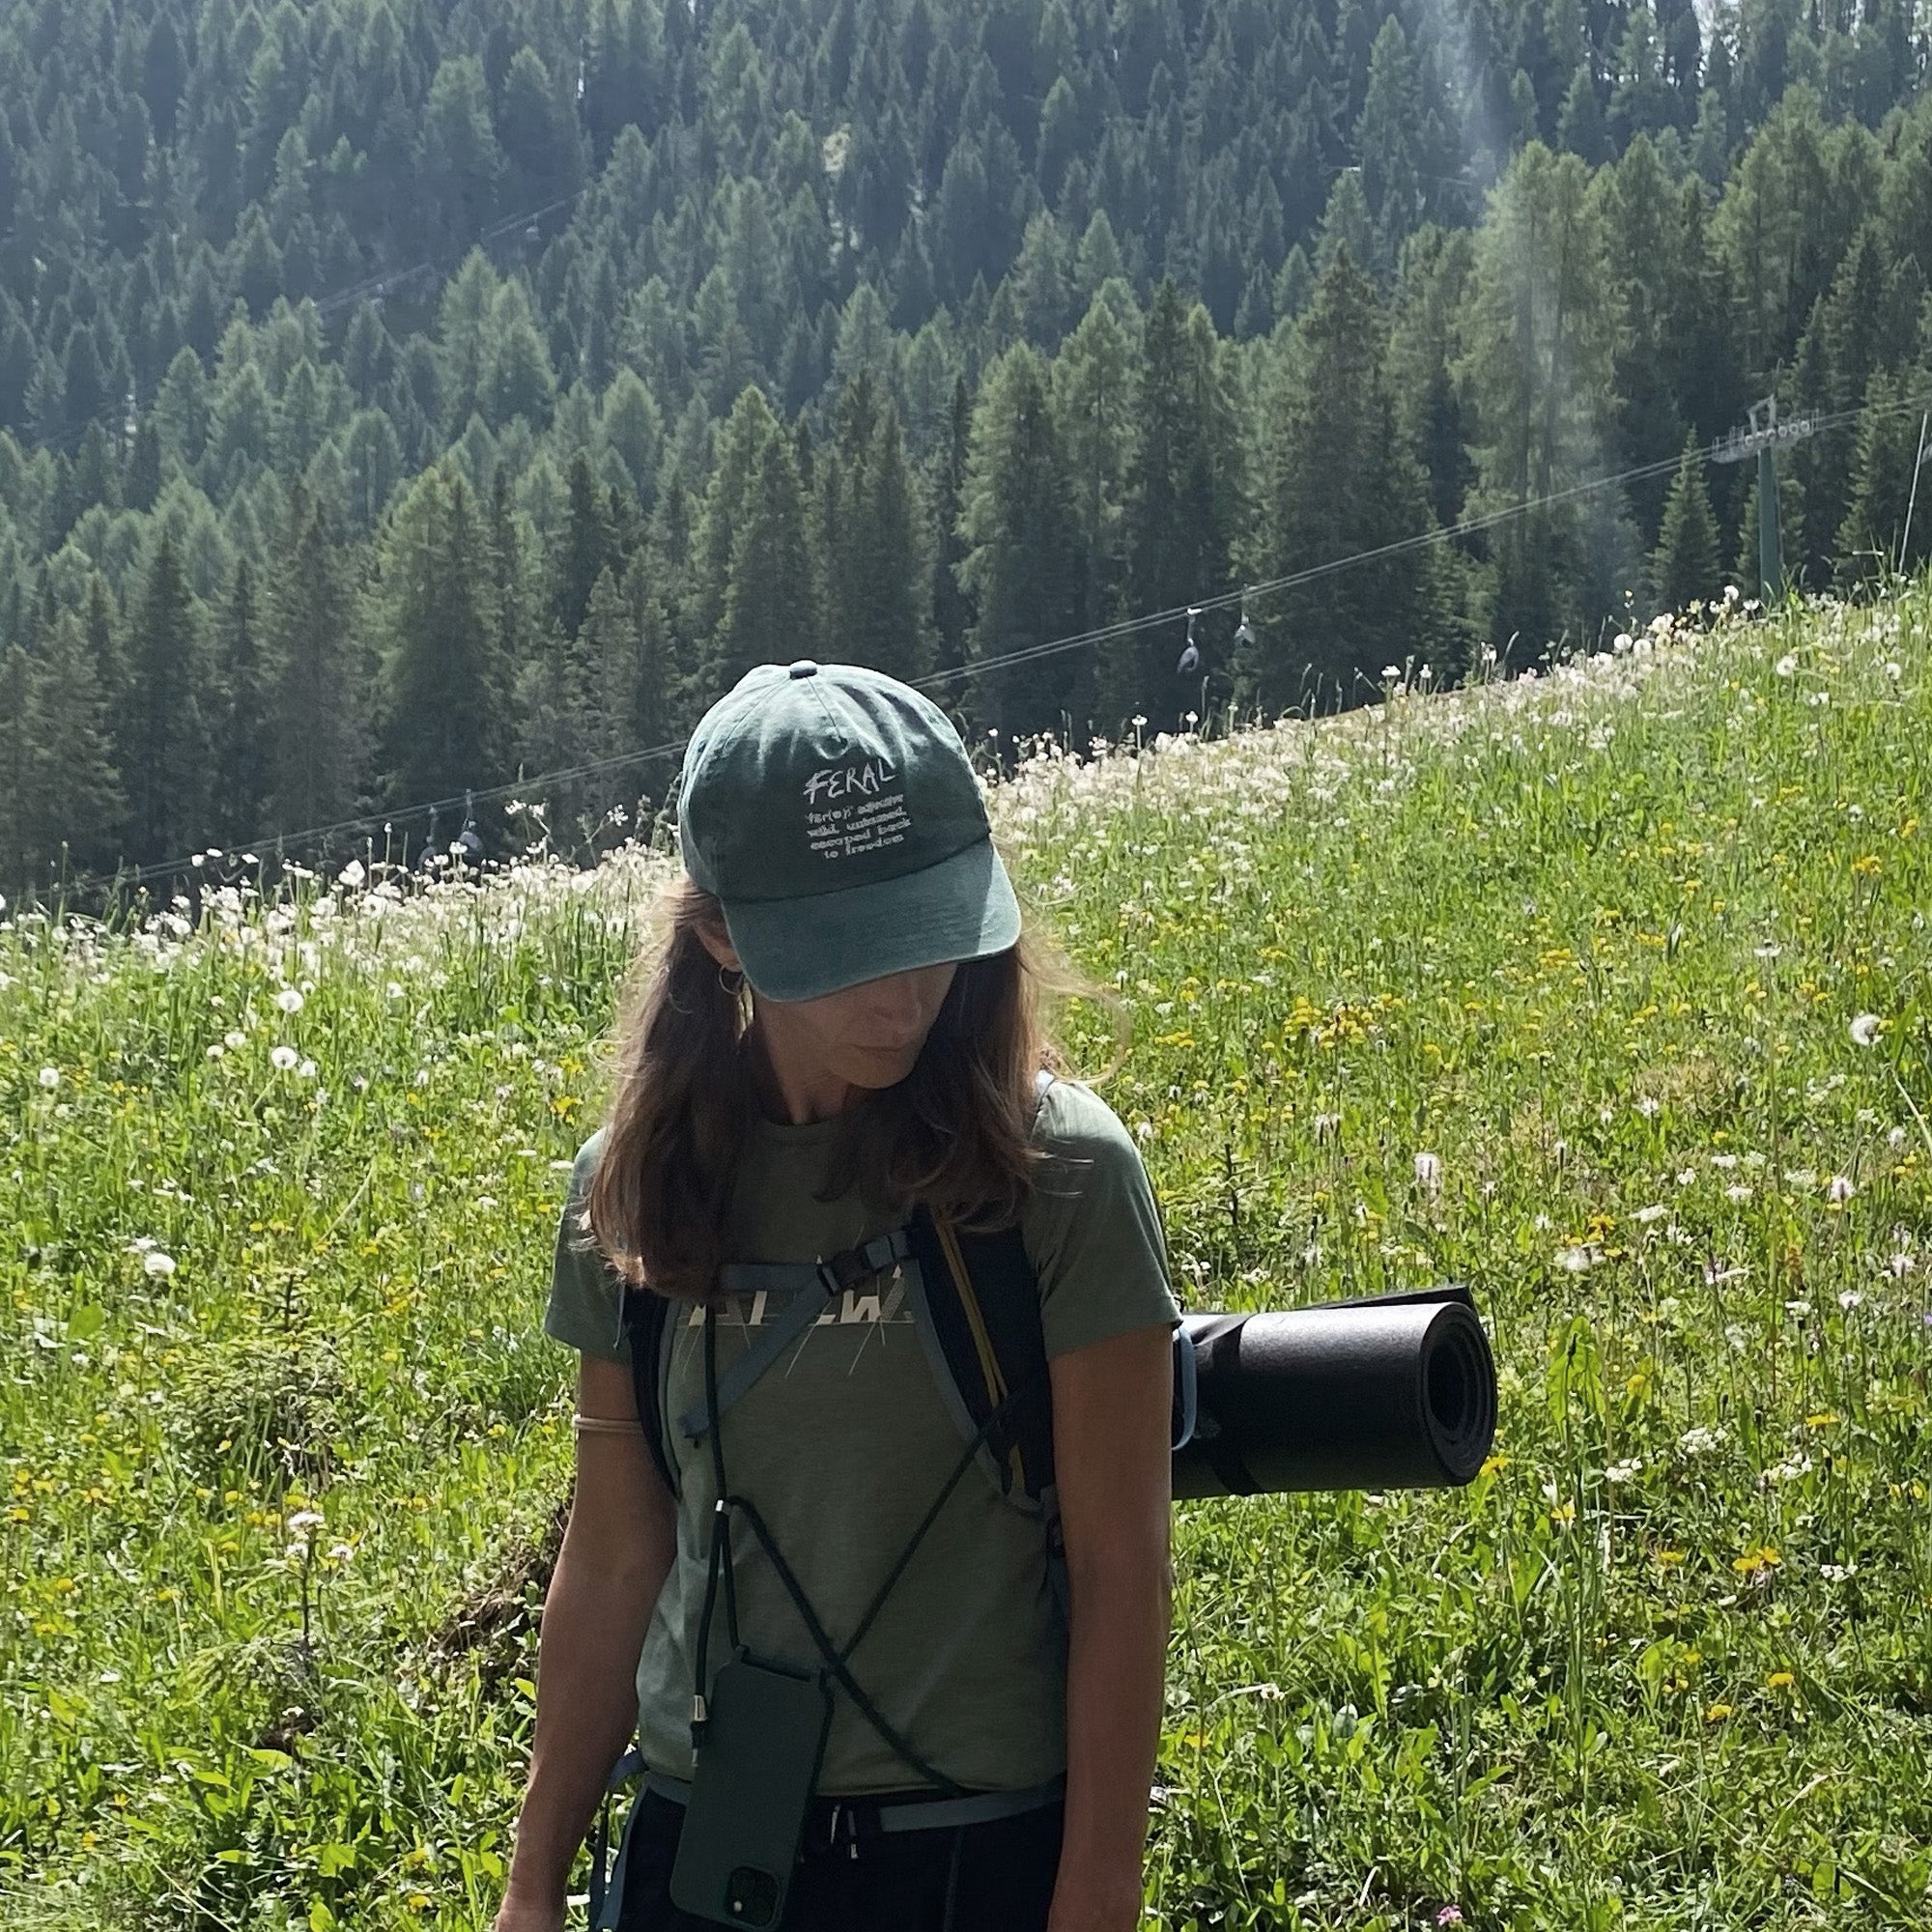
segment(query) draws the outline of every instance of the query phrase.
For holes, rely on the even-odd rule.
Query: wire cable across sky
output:
[[[1231,608],[1313,583],[1341,573],[1497,528],[1516,520],[1617,487],[1675,472],[1683,458],[1674,456],[1583,481],[1360,552],[1346,554],[1285,575],[1205,595],[1193,602],[970,661],[910,681],[914,688],[935,692],[996,671],[1185,622],[1190,614]],[[211,857],[311,847],[347,835],[384,831],[420,819],[428,821],[492,802],[542,795],[560,786],[681,755],[687,736],[643,749],[447,797],[294,831],[272,832],[242,844],[149,865],[115,874],[89,874],[74,883],[86,887],[139,886],[190,874]],[[1834,431],[1864,416],[1890,416],[1932,407],[1924,398],[1914,398],[1871,410],[1861,406],[1811,417],[1814,434]],[[1708,463],[1716,444],[1697,452]]]

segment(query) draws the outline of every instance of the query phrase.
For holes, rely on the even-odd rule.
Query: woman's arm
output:
[[[1068,1765],[1065,1831],[1047,1932],[1135,1932],[1142,1913],[1142,1859],[1159,1734],[1171,1588],[1170,1559],[1172,1331],[1161,1327],[1137,1330],[1062,1355],[1051,1362],[1056,1473],[1070,1585],[1070,1639],[1067,1698]]]
[[[639,1431],[632,1435],[585,1434],[578,1437],[576,1487],[565,1535],[542,1613],[535,1733],[530,1771],[497,1932],[558,1932],[563,1923],[568,1870],[588,1828],[606,1780],[636,1724],[636,1667],[647,1625],[675,1550],[675,1509]],[[580,1413],[589,1416],[637,1421],[629,1368],[584,1356],[580,1373]]]

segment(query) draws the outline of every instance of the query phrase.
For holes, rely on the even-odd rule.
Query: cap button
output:
[[[816,675],[819,668],[813,660],[802,659],[791,664],[789,668],[789,676],[793,679],[802,679]]]

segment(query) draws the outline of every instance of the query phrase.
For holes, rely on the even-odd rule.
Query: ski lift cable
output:
[[[1260,581],[1191,602],[952,668],[913,681],[916,687],[930,689],[1000,668],[1037,661],[1082,646],[1118,640],[1147,630],[1170,626],[1198,613],[1229,608],[1312,582],[1346,570],[1494,528],[1517,519],[1621,484],[1656,478],[1678,469],[1682,455],[1635,466],[1622,471],[1588,480],[1365,551],[1352,553],[1273,579]],[[1811,418],[1816,432],[1837,427],[1868,412],[1863,407]],[[1884,407],[1887,414],[1920,407],[1918,400]],[[1698,449],[1699,458],[1709,462],[1715,443]]]
[[[1236,606],[1323,579],[1344,571],[1498,527],[1514,520],[1623,484],[1654,478],[1678,469],[1682,457],[1644,463],[1362,552],[1350,553],[1292,573],[1205,596],[1185,604],[984,658],[908,681],[914,689],[931,690],[1089,645],[1108,642]],[[579,780],[609,775],[683,753],[688,736],[647,748],[447,797],[289,832],[270,833],[245,843],[148,865],[117,874],[96,873],[76,879],[77,886],[142,885],[166,877],[181,877],[213,856],[311,844],[347,834],[395,826],[465,807],[544,793]],[[1914,398],[1873,409],[1864,405],[1812,417],[1814,434],[1832,430],[1867,415],[1888,416],[1928,407],[1926,398]],[[1698,448],[1699,459],[1709,461],[1713,445]]]

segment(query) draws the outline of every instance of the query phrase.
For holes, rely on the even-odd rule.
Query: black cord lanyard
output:
[[[701,1747],[705,1719],[710,1631],[722,1583],[727,1636],[734,1654],[743,1656],[729,1529],[731,1512],[740,1512],[779,1577],[823,1662],[823,1672],[845,1690],[860,1713],[888,1747],[917,1774],[948,1796],[966,1796],[968,1790],[931,1765],[883,1715],[849,1668],[852,1657],[871,1629],[938,1517],[994,1430],[1034,1388],[1037,1376],[1013,1391],[990,1412],[970,1440],[923,1519],[868,1604],[847,1644],[836,1646],[753,1502],[728,1492],[723,1449],[716,1358],[716,1303],[705,1308],[703,1360],[707,1420],[715,1491],[705,1592],[696,1641],[692,1726],[694,1748]]]

